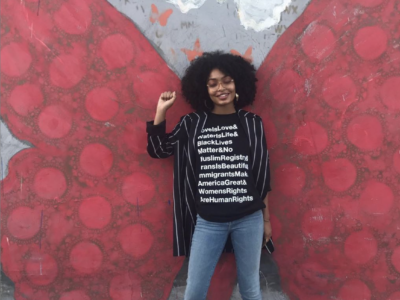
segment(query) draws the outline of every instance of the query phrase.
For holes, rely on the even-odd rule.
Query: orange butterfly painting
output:
[[[234,49],[231,50],[231,53],[235,55],[242,56],[242,57],[250,62],[254,62],[253,61],[252,53],[253,49],[252,46],[248,47],[246,51],[243,55],[236,50]]]
[[[153,24],[157,22],[158,21],[161,26],[166,26],[169,18],[173,12],[172,8],[165,11],[160,14],[158,9],[156,5],[152,3],[151,8],[151,13],[150,20]]]

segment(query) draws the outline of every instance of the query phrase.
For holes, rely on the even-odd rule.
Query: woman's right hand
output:
[[[173,105],[175,100],[176,100],[176,92],[172,92],[168,91],[167,92],[163,92],[160,96],[159,101],[158,99],[157,110],[159,112],[164,112],[164,113]]]

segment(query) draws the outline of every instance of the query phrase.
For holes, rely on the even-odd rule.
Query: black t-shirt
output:
[[[197,153],[196,173],[198,181],[196,200],[198,214],[203,218],[209,221],[218,222],[230,222],[241,218],[265,207],[263,201],[260,197],[255,185],[251,170],[250,153],[249,141],[240,123],[240,119],[236,113],[225,115],[219,115],[210,113],[203,129],[196,139]]]

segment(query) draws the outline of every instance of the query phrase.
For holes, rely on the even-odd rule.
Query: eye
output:
[[[234,81],[233,80],[232,78],[228,76],[229,77],[224,77],[222,80],[223,84],[229,84]]]
[[[219,83],[215,80],[210,80],[209,82],[208,80],[207,86],[211,88],[213,88],[217,86],[218,84]]]

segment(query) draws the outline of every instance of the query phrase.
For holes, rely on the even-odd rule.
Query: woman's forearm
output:
[[[270,222],[269,203],[268,205],[268,193],[267,195],[264,200],[263,200],[266,207],[263,210],[263,214],[264,222]]]
[[[166,110],[157,110],[156,113],[154,121],[154,125],[157,125],[164,121],[166,118]]]
[[[176,93],[174,92],[166,91],[168,92],[163,92],[160,96],[157,106],[156,113],[153,125],[158,125],[166,119],[166,113],[168,109],[172,106],[176,98]]]

